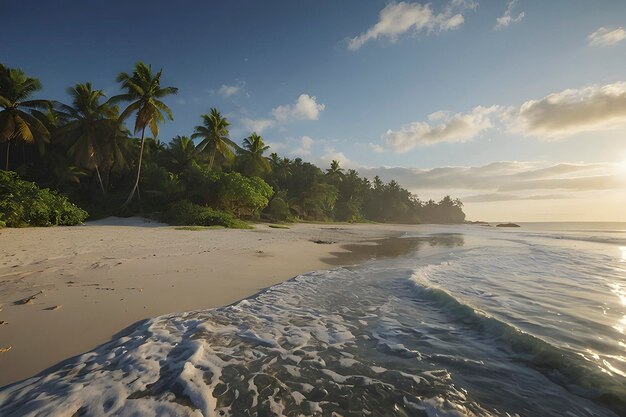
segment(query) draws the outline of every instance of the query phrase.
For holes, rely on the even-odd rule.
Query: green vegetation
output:
[[[186,200],[181,200],[170,205],[163,217],[163,220],[173,225],[217,226],[242,229],[251,228],[248,224],[229,213],[209,207],[194,204]]]
[[[223,229],[226,227],[222,226],[215,225],[213,226],[183,226],[175,227],[175,230],[194,231],[201,231],[215,229]]]
[[[377,176],[370,181],[353,170],[344,170],[336,160],[325,170],[299,158],[291,159],[271,153],[262,136],[252,132],[238,144],[230,136],[228,120],[214,107],[201,117],[189,136],[177,136],[166,144],[158,139],[159,125],[174,118],[172,112],[162,100],[177,92],[177,88],[161,86],[162,70],[154,72],[150,65],[138,62],[130,73],[123,72],[117,78],[122,93],[109,97],[90,83],[78,84],[67,89],[71,102],[67,104],[33,98],[43,88],[39,81],[20,70],[0,65],[0,142],[4,151],[2,180],[3,194],[0,218],[7,226],[77,224],[85,219],[86,213],[71,203],[88,210],[91,217],[146,215],[180,226],[247,228],[247,221],[265,220],[278,223],[288,221],[316,221],[417,223],[422,222],[451,223],[464,222],[461,201],[446,197],[438,202],[423,202],[394,181],[385,183]]]
[[[15,173],[7,171],[0,171],[0,226],[19,227],[31,225],[36,226],[72,225],[81,224],[87,217],[87,212],[69,202],[65,197],[47,189],[42,189],[32,182],[20,180]]]
[[[269,224],[270,229],[271,228],[280,229],[290,229],[290,227],[284,225],[278,224]]]

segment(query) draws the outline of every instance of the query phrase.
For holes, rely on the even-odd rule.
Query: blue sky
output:
[[[404,185],[425,198],[438,198],[449,192],[466,198],[469,217],[524,220],[626,220],[624,177],[626,154],[626,85],[619,84],[626,79],[626,1],[517,1],[453,0],[425,2],[351,1],[149,1],[27,1],[12,3],[2,1],[0,59],[6,65],[20,67],[44,83],[43,96],[64,101],[67,86],[89,80],[112,95],[118,92],[114,77],[140,59],[164,71],[163,83],[179,87],[179,95],[168,100],[176,120],[161,127],[160,139],[166,141],[178,134],[191,134],[201,114],[216,106],[231,119],[233,140],[241,140],[255,127],[278,153],[325,163],[334,157],[368,175],[401,176]],[[486,180],[477,175],[474,187],[461,180],[482,167],[500,168],[489,174],[517,182],[534,174],[543,183],[527,184],[511,192],[509,184],[479,185]],[[432,181],[442,167],[450,171],[447,181]],[[544,169],[567,163],[571,170]],[[598,198],[605,202],[602,213],[595,208]],[[564,219],[561,212],[569,207],[569,217]]]

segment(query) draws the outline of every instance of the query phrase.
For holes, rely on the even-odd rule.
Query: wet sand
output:
[[[1,386],[29,377],[69,357],[88,351],[139,320],[164,314],[223,306],[252,295],[262,289],[308,271],[358,263],[373,257],[391,256],[409,251],[406,241],[395,245],[388,240],[382,245],[375,240],[396,236],[405,231],[419,230],[422,226],[360,224],[356,225],[300,224],[278,229],[260,224],[252,230],[211,229],[196,231],[182,230],[137,218],[127,219],[108,219],[76,227],[0,229],[0,353],[0,382]]]

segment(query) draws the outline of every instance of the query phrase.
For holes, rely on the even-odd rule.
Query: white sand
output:
[[[379,225],[341,225],[297,224],[287,230],[258,225],[252,230],[234,230],[216,229],[197,231],[185,231],[139,218],[123,219],[110,218],[83,226],[73,227],[11,229],[0,229],[0,349],[12,348],[0,355],[0,386],[31,376],[62,360],[89,350],[107,341],[116,333],[139,320],[167,313],[209,308],[226,305],[253,294],[264,288],[308,271],[326,268],[338,262],[332,252],[342,252],[341,245],[385,237],[413,228],[409,226]],[[336,242],[332,244],[318,244],[311,242],[318,239]],[[33,296],[32,300],[24,305],[16,302]]]

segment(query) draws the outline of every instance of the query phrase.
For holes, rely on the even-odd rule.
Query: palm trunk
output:
[[[217,151],[213,150],[210,157],[209,164],[209,170],[212,170],[216,153],[216,152]]]
[[[132,190],[127,199],[123,205],[124,206],[128,205],[131,201],[136,191],[138,191],[138,185],[139,183],[141,170],[143,153],[145,141],[145,136],[144,138],[145,130],[145,125],[142,130],[141,141],[140,155],[137,170],[137,175],[135,183]]]
[[[10,144],[10,140],[7,140],[6,155],[6,161],[5,170],[8,171],[9,169],[9,162]]]
[[[105,191],[108,192],[110,183],[110,177],[112,168],[110,165],[109,167],[106,171],[105,182]]]
[[[106,195],[106,193],[102,179],[98,166],[96,164],[95,168],[99,182],[100,187],[103,193],[103,195]]]

